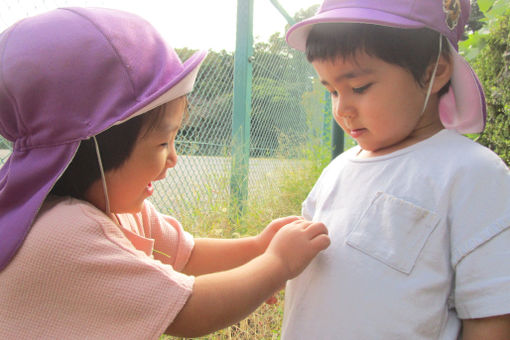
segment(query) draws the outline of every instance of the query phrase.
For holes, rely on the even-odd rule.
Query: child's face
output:
[[[367,157],[385,154],[415,143],[432,135],[442,128],[437,111],[436,96],[432,96],[426,111],[421,115],[426,94],[426,90],[417,83],[410,72],[399,66],[387,63],[380,59],[361,52],[356,54],[354,58],[346,59],[338,58],[334,60],[316,60],[312,62],[322,82],[331,94],[334,118],[346,133],[356,140],[363,150],[361,156]]]
[[[170,102],[166,105],[164,114],[159,124],[153,129],[145,133],[143,128],[136,142],[132,153],[126,161],[120,168],[105,173],[110,203],[110,210],[114,213],[136,213],[141,210],[144,199],[152,195],[154,189],[151,182],[165,178],[167,169],[176,166],[177,158],[174,142],[182,120],[186,102],[184,98]]]

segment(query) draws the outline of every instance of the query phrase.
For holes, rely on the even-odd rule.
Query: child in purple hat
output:
[[[299,274],[315,255],[330,244],[323,223],[310,222],[296,216],[274,220],[257,236],[233,240],[193,239],[174,218],[160,213],[146,200],[154,192],[152,182],[164,178],[168,169],[175,166],[177,159],[174,143],[187,104],[185,95],[191,91],[200,65],[207,53],[198,52],[182,63],[172,48],[167,45],[149,23],[131,13],[105,9],[64,8],[22,20],[0,34],[0,134],[13,143],[13,151],[0,173],[0,339],[158,339],[162,333],[188,337],[202,335],[239,321],[272,295],[289,279]]]
[[[287,283],[282,339],[444,339],[510,339],[510,173],[504,162],[491,151],[461,134],[481,132],[485,124],[485,103],[483,91],[474,72],[457,51],[457,43],[467,22],[470,8],[469,0],[325,0],[316,15],[291,27],[287,34],[288,45],[304,52],[316,71],[321,82],[330,93],[335,121],[359,144],[337,157],[327,166],[303,204],[303,217],[325,223],[329,231],[331,246],[315,258],[302,274]]]

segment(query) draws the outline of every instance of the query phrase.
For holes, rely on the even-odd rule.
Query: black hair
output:
[[[145,113],[130,119],[123,123],[115,125],[96,136],[100,151],[103,168],[104,172],[116,169],[123,165],[131,154],[134,148],[136,140],[158,125],[165,111],[165,105],[161,105]],[[100,170],[93,137],[86,140],[82,140],[73,159],[67,168],[51,190],[50,194],[61,196],[69,196],[80,199],[84,199],[84,195],[93,182],[101,178]]]
[[[399,66],[409,71],[420,86],[424,86],[426,69],[431,64],[435,63],[439,50],[439,33],[428,28],[412,29],[404,29],[377,25],[356,23],[324,23],[314,25],[309,33],[306,43],[306,56],[309,61],[335,59],[339,57],[345,59],[354,57],[357,52],[362,51],[371,56],[376,57],[388,63]],[[448,42],[443,35],[442,47],[442,55],[449,60]],[[447,92],[450,81],[438,93],[439,97]]]

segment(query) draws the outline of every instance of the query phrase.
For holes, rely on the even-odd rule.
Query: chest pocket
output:
[[[363,214],[351,233],[346,237],[347,244],[397,270],[406,274],[411,272],[428,238],[438,223],[439,218],[435,213],[393,196],[382,192],[378,192],[368,208]]]

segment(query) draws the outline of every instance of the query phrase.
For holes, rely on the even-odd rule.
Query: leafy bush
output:
[[[495,151],[506,163],[510,165],[510,129],[509,125],[510,111],[510,11],[507,0],[472,0],[470,23],[466,27],[469,33],[466,40],[460,42],[460,51],[471,64],[478,75],[485,90],[488,110],[486,130],[480,135],[469,135],[480,143]]]
[[[485,130],[479,137],[478,142],[490,148],[494,151],[508,164],[510,164],[510,63],[510,11],[508,11],[500,17],[488,27],[490,32],[487,36],[485,45],[475,59],[473,65],[485,89],[488,108],[487,125]]]

